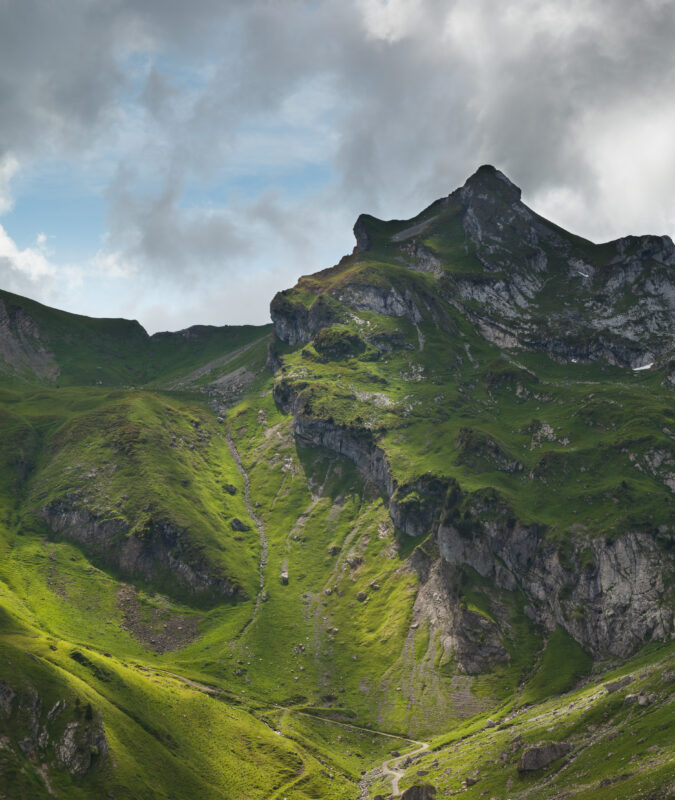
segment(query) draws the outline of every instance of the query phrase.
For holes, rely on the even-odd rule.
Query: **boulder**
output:
[[[232,529],[236,531],[244,532],[250,530],[250,526],[247,525],[239,519],[235,517],[231,520],[230,524]]]
[[[656,695],[652,693],[648,694],[644,691],[638,693],[627,694],[624,700],[624,703],[629,704],[637,702],[640,707],[645,707],[656,701]]]
[[[549,743],[535,746],[528,749],[521,756],[518,766],[518,772],[524,772],[538,770],[546,766],[568,754],[571,749],[571,745],[565,742]]]
[[[604,687],[609,695],[610,694],[630,684],[634,679],[630,676],[625,676],[618,680],[607,683]]]

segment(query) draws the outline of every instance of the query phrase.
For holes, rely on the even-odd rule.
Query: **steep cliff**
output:
[[[297,442],[323,447],[350,458],[387,499],[392,522],[409,536],[433,536],[444,564],[469,568],[502,590],[526,593],[528,615],[550,632],[560,625],[595,656],[628,656],[646,641],[671,639],[673,628],[672,599],[675,436],[672,425],[672,352],[675,341],[675,248],[669,237],[629,237],[602,245],[589,243],[544,220],[522,203],[520,190],[493,167],[481,167],[464,186],[408,221],[383,222],[361,215],[355,227],[357,246],[337,267],[300,280],[296,289],[279,294],[271,304],[276,334],[284,343],[305,346],[282,358],[275,389],[278,404],[292,414]],[[319,342],[338,328],[367,344],[361,349],[327,354]]]

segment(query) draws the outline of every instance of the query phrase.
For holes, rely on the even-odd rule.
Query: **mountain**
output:
[[[632,236],[598,246],[573,235],[533,213],[520,199],[520,190],[495,168],[484,165],[460,189],[434,203],[412,220],[384,222],[362,214],[354,228],[357,245],[351,258],[344,259],[338,267],[301,280],[295,290],[278,294],[271,306],[278,337],[291,344],[311,341],[322,326],[342,318],[333,301],[358,311],[368,311],[406,319],[414,325],[422,321],[425,310],[441,328],[448,305],[456,309],[478,329],[484,338],[503,348],[546,352],[556,361],[588,363],[598,361],[636,368],[671,359],[675,345],[673,318],[675,311],[675,246],[669,236]],[[324,301],[316,308],[302,303],[301,291]],[[295,314],[289,314],[288,301],[299,300]],[[410,271],[434,279],[413,281]]]
[[[192,383],[207,384],[200,377],[207,375],[216,380],[219,367],[225,364],[243,348],[262,338],[270,329],[266,326],[194,326],[178,332],[156,333],[150,337],[138,322],[121,319],[95,319],[56,310],[0,289],[0,374],[20,380],[40,380],[49,384],[68,385],[152,385],[154,380],[164,387],[172,385],[171,378],[178,375]]]
[[[522,203],[520,190],[495,168],[484,166],[455,191],[408,221],[356,220],[354,253],[272,299],[272,327],[202,327],[150,336],[134,321],[88,319],[0,292],[0,548],[0,793],[8,797],[229,798],[367,798],[407,789],[407,798],[459,793],[472,797],[665,797],[672,791],[673,557],[675,470],[675,248],[668,237],[631,237],[596,246],[544,220]]]

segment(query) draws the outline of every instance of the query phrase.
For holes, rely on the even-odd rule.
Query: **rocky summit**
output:
[[[492,797],[499,798],[664,798],[675,794],[673,600],[675,513],[675,247],[668,236],[632,236],[594,245],[542,218],[522,202],[520,189],[497,169],[484,165],[459,188],[409,220],[357,219],[353,253],[273,297],[270,326],[202,326],[149,336],[137,322],[73,315],[0,291],[0,798],[288,798]]]

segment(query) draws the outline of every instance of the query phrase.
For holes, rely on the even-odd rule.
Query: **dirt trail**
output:
[[[414,742],[420,745],[420,747],[402,756],[395,757],[386,761],[382,764],[382,772],[391,777],[392,783],[392,795],[395,796],[399,795],[399,782],[405,773],[405,769],[400,769],[400,765],[407,759],[415,756],[428,750],[430,744],[421,742]]]
[[[157,671],[174,678],[179,681],[199,691],[209,695],[219,695],[223,693],[221,689],[203,684],[171,671],[159,668]]]
[[[342,722],[306,712],[276,703],[269,703],[271,707],[293,714],[306,717],[343,728],[379,736],[420,746],[400,756],[394,757],[383,762],[380,768],[382,774],[390,776],[392,783],[392,796],[399,795],[399,782],[406,772],[399,766],[408,759],[425,752],[429,747],[428,743],[412,739],[401,735],[389,733],[351,723]],[[194,689],[212,696],[216,696],[225,693],[220,688],[203,684],[176,673],[165,670],[160,670],[166,675],[173,677]],[[289,784],[284,785],[281,789],[288,790],[301,778],[304,771],[304,764],[302,772],[291,780]],[[367,796],[368,784],[367,777],[359,782],[363,797]],[[280,789],[271,797],[276,798],[280,793]],[[280,735],[284,735],[278,731],[274,731]],[[264,723],[270,727],[268,723]]]
[[[230,430],[226,427],[226,439],[229,450],[244,481],[244,500],[249,516],[254,522],[259,531],[261,548],[259,567],[259,588],[254,609],[252,616],[240,633],[240,636],[257,618],[265,589],[265,579],[264,572],[268,557],[268,543],[264,525],[254,511],[250,498],[250,480],[242,464],[240,456],[233,441]]]

